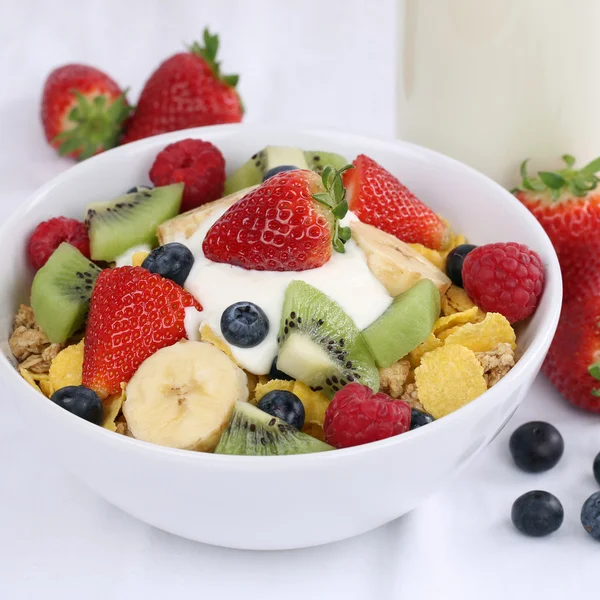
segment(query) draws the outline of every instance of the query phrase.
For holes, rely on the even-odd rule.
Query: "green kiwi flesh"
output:
[[[428,279],[421,279],[415,285],[396,297],[388,308],[378,319],[361,333],[375,359],[377,366],[381,368],[388,367],[405,356],[428,338],[440,313],[440,294],[434,283]]]
[[[267,146],[253,156],[236,171],[227,178],[225,184],[225,195],[231,194],[248,187],[261,184],[265,173],[275,167],[285,165],[292,165],[302,169],[309,169],[321,173],[325,166],[329,165],[337,169],[341,168],[349,162],[343,157],[336,154],[317,151],[303,151],[295,147]]]
[[[70,244],[63,242],[57,248],[43,267],[39,269],[34,278],[31,291],[31,303],[37,323],[52,343],[60,343],[65,341],[83,326],[88,311],[91,294],[100,269]]]
[[[346,314],[338,304],[326,295],[303,281],[292,281],[286,291],[278,339],[279,347],[277,368],[293,378],[301,381],[316,391],[323,391],[330,399],[340,389],[350,382],[357,382],[367,386],[376,392],[379,388],[379,373],[369,349],[353,320]]]
[[[139,189],[135,192],[122,195],[108,202],[90,204],[87,209],[86,223],[89,231],[91,258],[97,261],[113,261],[131,247],[142,244],[157,245],[156,231],[159,224],[179,214],[184,186],[183,182],[150,189]]]
[[[266,413],[249,403],[237,401],[229,426],[224,432],[215,450],[215,454],[243,455],[286,455],[312,453],[333,450],[332,446],[301,432],[283,421]]]

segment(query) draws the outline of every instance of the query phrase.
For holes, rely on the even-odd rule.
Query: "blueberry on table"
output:
[[[516,465],[526,472],[537,473],[549,470],[557,464],[564,452],[564,441],[558,430],[552,425],[546,422],[534,421],[523,424],[517,428],[510,437],[509,448]]]
[[[598,453],[598,454],[595,458],[593,465],[593,471],[594,477],[598,483],[599,485],[600,483],[600,453]]]
[[[281,165],[272,168],[265,172],[263,178],[263,182],[267,180],[277,174],[281,172],[296,170],[298,170],[298,166],[288,165]]]
[[[282,390],[274,390],[264,395],[258,403],[258,408],[269,414],[282,420],[299,430],[303,427],[305,419],[305,410],[303,405],[299,398],[291,392]]]
[[[453,284],[459,287],[463,288],[462,269],[464,260],[468,253],[475,249],[477,246],[470,244],[463,244],[454,248],[448,253],[446,261],[446,271]]]
[[[293,378],[289,376],[285,373],[277,368],[277,361],[278,357],[275,357],[271,366],[269,373],[269,379],[274,380],[272,379],[281,380],[293,380]]]
[[[595,540],[600,541],[600,492],[596,492],[589,497],[583,505],[581,513],[581,522],[584,528]]]
[[[434,421],[434,417],[427,412],[412,408],[411,415],[410,430],[418,428],[428,424]]]
[[[194,263],[194,257],[191,251],[184,244],[173,242],[164,245],[152,250],[142,263],[142,267],[153,273],[156,273],[166,278],[171,280],[177,284],[183,286],[191,270]]]
[[[262,309],[256,305],[250,302],[238,302],[227,307],[221,317],[220,325],[222,334],[226,341],[235,346],[243,348],[249,348],[254,347],[261,343],[266,337],[269,331],[269,322],[268,318]]]
[[[537,490],[528,492],[519,497],[514,503],[512,507],[511,518],[514,525],[520,532],[528,536],[535,537],[542,537],[554,532],[560,528],[564,518],[564,510],[559,500],[551,493],[544,491]]]
[[[77,386],[67,386],[58,390],[51,396],[51,400],[55,403],[73,414],[90,422],[98,425],[102,422],[103,412],[103,405],[98,395],[92,390],[82,385]]]

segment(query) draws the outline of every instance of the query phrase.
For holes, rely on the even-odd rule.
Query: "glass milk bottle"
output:
[[[553,169],[561,165],[559,157],[566,153],[574,155],[581,166],[600,154],[600,0],[399,0],[399,60],[397,137],[435,149],[473,166],[509,188],[519,182],[518,168],[523,159],[532,158],[531,168]]]

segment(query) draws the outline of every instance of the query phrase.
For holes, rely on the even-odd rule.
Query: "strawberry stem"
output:
[[[110,103],[105,95],[86,97],[77,90],[71,90],[76,99],[75,104],[69,113],[68,119],[71,123],[72,127],[60,133],[52,140],[60,143],[58,150],[62,156],[78,151],[77,160],[83,160],[92,156],[99,150],[107,150],[117,145],[122,129],[122,124],[133,109],[127,103],[125,96],[127,90]]]
[[[539,171],[537,177],[530,177],[527,172],[528,159],[522,162],[520,169],[522,180],[521,186],[512,191],[515,192],[522,191],[541,192],[550,191],[553,199],[558,199],[563,192],[567,191],[574,196],[583,197],[590,191],[594,190],[600,181],[596,174],[600,169],[600,158],[595,159],[579,170],[574,169],[575,159],[572,155],[564,154],[562,158],[567,168],[555,172],[545,171]]]
[[[346,199],[346,190],[343,184],[342,174],[347,170],[355,167],[350,164],[338,170],[334,169],[330,166],[325,167],[321,176],[322,182],[325,192],[313,194],[313,198],[330,209],[334,217],[334,228],[332,238],[332,243],[334,250],[340,253],[345,253],[344,243],[350,239],[351,235],[350,228],[341,226],[339,219],[343,219],[349,211]]]
[[[229,86],[235,88],[239,80],[238,74],[232,75],[226,75],[222,74],[220,69],[221,63],[217,59],[219,44],[219,36],[216,34],[212,35],[206,27],[203,33],[203,37],[204,47],[197,42],[188,47],[189,51],[203,59],[211,69],[215,78],[223,82]]]

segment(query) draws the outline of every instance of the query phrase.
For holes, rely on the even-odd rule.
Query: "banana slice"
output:
[[[210,452],[216,447],[223,431],[229,423],[236,400],[246,401],[248,397],[247,375],[222,352],[209,343],[186,341],[160,350],[143,362],[127,386],[123,412],[129,428],[135,438],[161,445],[176,448]]]
[[[389,294],[394,297],[407,290],[422,278],[430,279],[443,295],[451,283],[450,279],[439,269],[414,249],[394,236],[367,224],[357,221],[353,221],[349,223],[352,233],[352,237],[365,254],[369,268],[374,275],[386,288]]]
[[[192,236],[204,219],[213,214],[216,210],[228,208],[258,186],[254,186],[239,191],[219,199],[177,216],[161,224],[157,229],[157,235],[160,245],[163,245],[170,242],[185,240]]]

